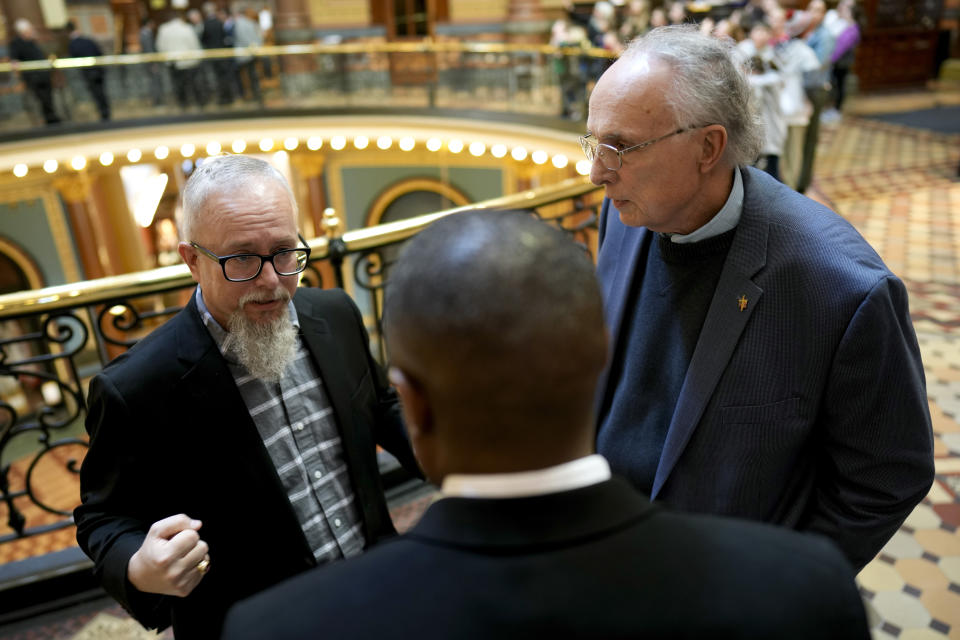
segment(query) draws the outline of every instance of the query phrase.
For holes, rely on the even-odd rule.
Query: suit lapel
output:
[[[340,429],[342,441],[346,444],[353,442],[353,423],[351,419],[350,395],[353,390],[348,387],[349,376],[345,375],[345,364],[340,359],[340,351],[327,321],[306,295],[296,295],[294,300],[303,337],[319,370],[325,388],[337,419],[337,423]]]
[[[666,438],[651,492],[651,500],[656,498],[684,450],[700,420],[734,352],[742,333],[760,301],[763,291],[751,278],[766,264],[768,222],[759,198],[750,187],[751,183],[749,169],[742,169],[744,192],[743,212],[700,334],[682,387]]]
[[[203,427],[195,436],[209,438],[219,446],[228,449],[241,444],[248,445],[253,444],[261,450],[259,436],[233,378],[213,339],[202,322],[193,296],[185,309],[186,316],[177,331],[177,342],[178,358],[185,367],[185,371],[178,384],[179,392],[189,399],[188,406]],[[256,438],[244,443],[238,442],[238,434],[251,434]],[[249,429],[238,429],[237,425],[249,423]]]
[[[627,227],[619,219],[619,212],[607,198],[604,202],[601,215],[605,218],[605,235],[598,257],[597,272],[602,291],[605,318],[610,335],[609,351],[611,352],[617,347],[627,300],[636,275],[639,258],[645,237],[649,233],[648,229]],[[612,357],[608,357],[608,364],[598,380],[595,408],[599,411],[606,393]]]

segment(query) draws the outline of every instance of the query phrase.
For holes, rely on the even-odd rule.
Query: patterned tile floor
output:
[[[955,177],[960,155],[960,135],[942,135],[848,115],[838,124],[823,128],[813,188],[809,195],[830,205],[853,223],[908,285],[912,313],[924,360],[935,439],[936,479],[933,488],[875,560],[857,577],[874,622],[874,640],[897,638],[911,640],[953,638],[960,640],[960,181]],[[173,637],[145,632],[116,606],[105,602],[78,608],[69,614],[37,621],[36,627],[7,634],[0,628],[0,640],[43,638],[51,640],[132,640]],[[911,95],[881,105],[864,100],[853,103],[858,114],[928,107],[925,96]],[[429,495],[394,510],[400,529],[414,522],[429,501]],[[950,103],[960,103],[960,94],[950,94]],[[23,548],[16,553],[30,555],[31,549]]]
[[[956,177],[960,148],[960,135],[944,135],[848,116],[840,125],[824,130],[816,167],[815,194],[853,223],[906,283],[910,294],[911,310],[924,361],[935,438],[936,480],[930,492],[875,560],[862,571],[857,579],[875,621],[874,640],[897,639],[960,638],[960,461],[960,181]]]

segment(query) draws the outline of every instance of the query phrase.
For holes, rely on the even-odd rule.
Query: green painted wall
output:
[[[342,169],[342,178],[347,229],[355,229],[363,227],[367,213],[378,196],[386,189],[401,181],[416,178],[429,178],[446,182],[467,195],[471,203],[502,196],[502,170],[495,168],[458,168],[422,167],[415,166],[405,167],[388,166],[384,167],[354,167]]]
[[[0,203],[0,235],[27,253],[41,271],[44,279],[44,286],[66,284],[66,277],[54,241],[41,198],[13,203]],[[63,215],[59,211],[53,215]]]

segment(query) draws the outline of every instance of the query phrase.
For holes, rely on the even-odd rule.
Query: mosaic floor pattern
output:
[[[874,640],[960,639],[960,181],[955,177],[960,156],[960,135],[945,135],[849,116],[840,123],[823,129],[811,195],[831,206],[854,224],[880,253],[892,270],[905,280],[910,293],[911,309],[924,361],[935,438],[936,480],[930,492],[876,559],[862,571],[857,578],[872,615]],[[0,634],[0,640],[43,638],[51,640],[82,640],[172,638],[169,632],[160,636],[144,631],[115,605],[104,604],[66,619],[40,623],[36,629],[11,635]],[[426,496],[393,512],[402,530],[414,522],[428,502]]]
[[[872,563],[861,572],[857,579],[874,618],[873,639],[896,638],[914,640],[960,637],[960,383],[960,183],[956,176],[960,146],[960,136],[939,134],[857,118],[846,118],[841,125],[825,130],[817,161],[815,186],[819,196],[856,226],[906,284],[910,294],[911,311],[924,362],[935,440],[936,480],[928,495]]]

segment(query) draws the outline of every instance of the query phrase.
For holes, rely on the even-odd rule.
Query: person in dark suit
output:
[[[97,106],[101,120],[106,121],[110,119],[111,111],[105,88],[105,70],[102,66],[82,67],[81,73],[88,90]],[[72,57],[98,57],[103,55],[103,51],[95,41],[81,34],[74,23],[70,21],[66,25],[69,35],[68,54]]]
[[[319,638],[511,639],[516,638],[868,638],[864,611],[848,564],[830,541],[761,524],[672,513],[652,505],[611,472],[603,457],[594,454],[593,391],[607,353],[601,298],[590,258],[562,232],[522,212],[476,211],[442,218],[416,236],[393,267],[387,284],[384,320],[391,365],[388,377],[398,390],[414,450],[426,475],[443,489],[412,530],[360,557],[303,574],[235,605],[227,617],[224,640]]]
[[[218,104],[224,105],[232,103],[234,99],[232,87],[236,72],[232,58],[220,58],[206,61],[205,67],[213,78],[213,84],[217,87],[218,99]],[[203,6],[204,18],[201,39],[201,44],[204,49],[223,49],[229,47],[223,22],[218,15],[218,10],[214,2],[205,2]]]
[[[384,500],[375,448],[378,443],[415,473],[419,472],[403,428],[396,396],[369,352],[368,338],[358,309],[342,290],[297,289],[298,275],[305,266],[310,251],[297,239],[295,200],[282,175],[262,160],[241,156],[212,157],[194,171],[184,189],[180,253],[200,286],[182,311],[105,368],[90,384],[87,427],[92,440],[80,473],[82,503],[75,511],[78,544],[94,560],[94,572],[106,591],[146,627],[161,629],[172,624],[177,640],[218,638],[225,613],[232,603],[306,569],[353,555],[395,532]]]
[[[761,136],[749,103],[749,87],[742,70],[731,62],[731,46],[688,27],[666,27],[635,41],[599,82],[591,98],[584,149],[592,163],[591,180],[606,189],[601,211],[598,268],[612,340],[612,358],[598,389],[598,451],[641,492],[679,510],[744,517],[832,537],[857,570],[873,558],[927,492],[933,480],[932,434],[923,370],[904,285],[852,226],[833,212],[749,167],[759,153]]]
[[[21,78],[28,89],[35,97],[39,103],[46,124],[55,124],[61,122],[53,104],[53,92],[51,71],[47,69],[21,71]],[[34,61],[47,59],[37,42],[34,28],[31,22],[22,18],[15,21],[14,26],[16,36],[9,42],[9,56],[14,61]]]

